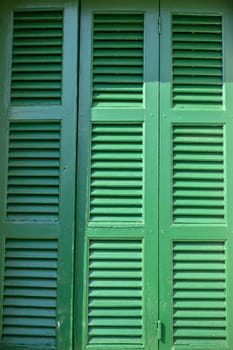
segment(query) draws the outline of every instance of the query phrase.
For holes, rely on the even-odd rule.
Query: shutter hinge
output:
[[[161,34],[162,32],[162,20],[160,15],[158,18],[158,33]]]
[[[158,320],[157,323],[157,336],[158,340],[161,340],[162,338],[162,325],[160,320]]]

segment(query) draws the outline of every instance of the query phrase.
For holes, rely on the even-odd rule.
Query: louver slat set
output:
[[[13,122],[10,123],[9,148],[8,177],[7,219],[11,220],[27,220],[31,221],[40,220],[45,221],[58,219],[59,191],[60,136],[60,122]]]
[[[225,247],[224,242],[180,242],[173,243],[173,321],[174,343],[180,345],[189,343],[190,345],[199,343],[216,344],[223,346],[226,344],[226,278]]]
[[[134,240],[130,241],[122,240],[90,240],[89,253],[89,285],[88,308],[88,335],[90,344],[142,344],[142,283],[143,279],[142,272],[142,242]]]
[[[143,30],[143,14],[94,14],[94,25],[93,60],[93,105],[98,107],[117,106],[137,106],[142,103],[143,93],[143,45],[144,41]]]
[[[93,124],[92,129],[91,185],[91,198],[90,219],[94,221],[138,221],[142,220],[143,173],[143,132],[141,124]]]
[[[12,69],[11,101],[15,104],[54,104],[61,103],[62,60],[63,21],[63,11],[57,10],[53,11],[50,10],[46,11],[15,11],[14,18],[13,48]]]
[[[5,266],[4,297],[3,310],[3,341],[13,343],[42,343],[55,348],[56,340],[56,309],[57,279],[57,244],[56,240],[15,240],[6,241]]]
[[[219,223],[224,222],[224,198],[225,194],[224,173],[224,131],[222,126],[204,125],[177,125],[173,127],[173,220],[177,223]]]
[[[205,108],[209,106],[221,107],[223,102],[223,73],[222,68],[223,64],[222,43],[222,20],[221,16],[185,15],[173,15],[173,34],[172,38],[173,48],[172,56],[173,62],[173,106],[178,107],[183,106],[188,107]]]

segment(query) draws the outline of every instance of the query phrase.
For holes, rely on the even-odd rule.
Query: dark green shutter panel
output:
[[[63,10],[37,10],[29,11],[25,10],[23,11],[15,11],[14,16],[13,31],[13,47],[12,70],[11,93],[11,101],[15,104],[57,104],[61,103],[62,60],[63,20]]]
[[[184,345],[197,347],[200,343],[203,349],[205,344],[210,348],[216,346],[216,344],[226,347],[226,339],[227,335],[226,328],[226,282],[225,243],[221,241],[215,242],[194,242],[181,241],[173,243],[173,323],[174,345]]]
[[[94,221],[142,221],[143,179],[143,129],[142,124],[134,124],[111,123],[100,124],[94,123],[92,126],[92,143],[91,166],[91,198],[90,219]]]
[[[136,106],[142,104],[143,100],[143,66],[144,18],[143,14],[119,14],[108,13],[104,14],[94,14],[94,21],[93,46],[93,105],[101,107],[106,106]]]
[[[143,264],[142,257],[142,240],[90,240],[89,245],[89,284],[88,307],[88,328],[89,344],[135,344],[142,345],[142,268]]]
[[[73,264],[75,169],[76,128],[77,44],[77,1],[66,1],[54,0],[42,8],[37,0],[31,0],[24,4],[10,0],[5,4],[0,3],[0,11],[4,20],[0,23],[2,35],[0,39],[3,48],[3,57],[0,69],[3,80],[10,83],[10,89],[4,89],[0,95],[0,140],[2,157],[0,157],[0,197],[2,201],[0,208],[0,246],[2,250],[0,256],[0,318],[0,349],[4,349],[52,350],[71,349],[72,345]],[[9,50],[12,57],[6,57]]]
[[[43,344],[55,348],[56,340],[56,311],[57,279],[57,262],[58,264],[57,244],[56,240],[9,239],[6,241],[5,260],[4,285],[3,306],[3,341],[7,343],[18,344]]]
[[[224,129],[222,125],[177,125],[173,126],[173,221],[176,223],[223,223],[225,218],[225,191],[224,158]]]
[[[223,101],[223,63],[222,52],[223,48],[222,43],[222,17],[215,15],[177,15],[172,16],[173,24],[172,33],[173,87],[173,105],[176,107],[197,107],[202,108],[211,107],[222,107]]]
[[[33,121],[29,122],[10,122],[9,133],[9,145],[7,207],[7,218],[10,220],[45,221],[58,220],[59,190],[60,174],[60,122]]]

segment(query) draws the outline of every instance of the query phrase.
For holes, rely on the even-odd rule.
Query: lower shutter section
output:
[[[56,347],[56,310],[57,302],[56,298],[57,292],[57,269],[58,261],[57,240],[35,239],[7,239],[6,243],[5,258],[4,286],[3,307],[3,342],[14,344],[42,344],[50,349]]]
[[[143,273],[143,249],[141,240],[105,240],[91,239],[89,243],[89,281],[88,285],[89,289],[88,296],[88,344],[121,344],[142,345],[142,321]]]
[[[225,242],[221,241],[215,242],[201,241],[203,242],[189,241],[175,241],[173,244],[173,328],[174,344],[179,345],[196,346],[205,345],[209,347],[218,345],[226,348],[227,331],[226,316],[226,272],[225,249]]]

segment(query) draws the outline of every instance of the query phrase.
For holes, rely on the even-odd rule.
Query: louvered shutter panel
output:
[[[231,181],[232,173],[232,136],[232,93],[227,82],[230,78],[229,70],[231,66],[229,41],[232,28],[228,16],[230,10],[227,1],[203,2],[197,0],[194,4],[169,1],[166,8],[162,9],[162,26],[167,28],[161,54],[161,60],[164,64],[161,77],[162,81],[170,81],[169,85],[161,85],[161,177],[160,188],[161,232],[160,249],[165,253],[161,257],[161,264],[164,278],[161,280],[160,291],[162,306],[167,301],[166,307],[161,307],[161,321],[172,325],[172,333],[166,334],[164,340],[168,347],[177,350],[190,348],[203,349],[227,349],[232,347],[231,323],[230,318],[232,311],[231,277],[228,270],[232,263],[231,253],[232,247],[232,227],[231,210],[233,202]],[[171,60],[167,59],[169,51]]]
[[[30,350],[37,348],[42,350],[71,349],[72,343],[72,314],[73,243],[74,235],[73,229],[74,215],[75,130],[76,76],[76,50],[68,51],[68,39],[75,48],[77,23],[76,15],[69,10],[77,5],[72,1],[66,4],[62,1],[54,1],[52,6],[40,7],[37,1],[31,1],[25,6],[9,1],[8,7],[1,4],[1,12],[5,19],[1,24],[1,48],[11,47],[11,59],[4,56],[1,68],[4,80],[10,82],[7,103],[2,96],[7,94],[6,87],[0,97],[1,117],[1,170],[0,178],[1,186],[0,192],[1,200],[0,217],[1,233],[0,243],[3,254],[1,255],[0,328],[0,349],[26,348]],[[11,28],[11,42],[6,31]]]
[[[149,275],[144,273],[150,264],[151,255],[155,258],[157,228],[151,218],[157,211],[156,204],[156,186],[149,190],[149,184],[157,178],[157,135],[153,131],[157,128],[158,118],[152,116],[157,107],[158,87],[154,82],[147,86],[148,80],[154,77],[149,74],[153,71],[152,66],[157,65],[158,38],[149,46],[150,33],[154,31],[158,10],[157,5],[150,0],[126,3],[122,0],[111,4],[105,0],[97,2],[90,0],[83,2],[81,17],[86,18],[81,23],[80,99],[79,153],[78,181],[79,185],[78,202],[78,220],[80,231],[78,238],[79,265],[85,264],[83,273],[84,287],[84,296],[78,293],[79,301],[84,299],[84,308],[79,328],[83,339],[77,339],[77,347],[125,348],[141,348],[150,343],[156,348],[158,339],[149,337],[148,329],[156,323],[157,313],[149,313],[150,293],[156,301],[156,287],[154,283],[149,284]],[[145,233],[145,228],[150,231],[155,243]],[[153,156],[149,153],[152,142]],[[86,330],[81,325],[86,323]],[[149,98],[153,93],[154,99]],[[152,201],[148,200],[152,194]]]

